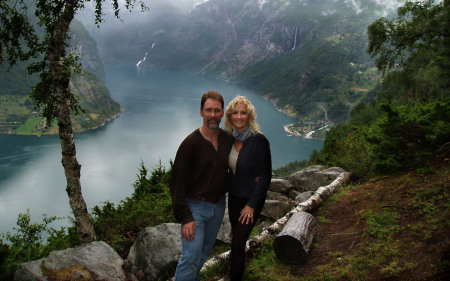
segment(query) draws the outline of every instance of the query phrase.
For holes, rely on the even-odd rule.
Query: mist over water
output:
[[[287,136],[283,129],[283,125],[294,122],[295,118],[287,116],[277,111],[271,103],[249,91],[222,81],[180,73],[143,68],[138,68],[134,65],[116,65],[105,65],[107,86],[112,96],[125,110],[120,116],[99,129],[76,134],[75,139],[78,160],[82,166],[81,173],[82,192],[89,209],[106,201],[116,203],[132,194],[134,182],[141,162],[150,170],[161,161],[162,165],[168,168],[170,159],[174,159],[178,146],[185,137],[203,123],[200,114],[200,97],[206,90],[217,90],[223,94],[226,105],[235,95],[244,95],[255,105],[258,121],[271,146],[273,167],[277,168],[293,161],[308,159],[313,149],[321,150],[323,141]],[[67,216],[71,214],[67,195],[65,189],[66,184],[63,169],[61,165],[61,150],[58,136],[18,136],[0,135],[0,233],[10,232],[15,225],[19,213],[25,213],[29,207],[33,220],[41,222],[44,213],[50,216]],[[68,225],[68,220],[59,221],[57,225]]]

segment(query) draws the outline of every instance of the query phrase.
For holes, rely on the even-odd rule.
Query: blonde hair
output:
[[[260,133],[261,133],[259,126],[256,120],[256,111],[254,107],[248,99],[244,96],[236,96],[228,105],[226,108],[225,115],[225,123],[224,121],[225,130],[231,133],[233,128],[232,122],[231,119],[231,115],[237,104],[243,104],[245,105],[247,109],[247,113],[249,117],[248,124],[249,129],[255,134]]]

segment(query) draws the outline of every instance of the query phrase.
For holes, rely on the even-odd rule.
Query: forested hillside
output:
[[[74,130],[79,131],[97,127],[103,124],[107,121],[120,113],[120,105],[110,98],[110,94],[104,83],[105,76],[103,65],[97,52],[95,40],[88,33],[81,22],[75,20],[71,26],[71,40],[70,45],[80,53],[80,62],[82,66],[82,75],[78,75],[71,80],[71,88],[73,92],[77,97],[84,112],[77,116],[73,116],[73,124]],[[32,88],[38,81],[38,75],[29,76],[27,70],[28,63],[20,62],[8,72],[8,66],[4,65],[0,67],[0,133],[7,134],[41,134],[58,133],[57,128],[55,124],[46,124],[39,110],[35,110],[34,106],[34,102],[29,96]]]
[[[328,0],[281,1],[233,0],[209,0],[188,10],[177,9],[161,0],[150,3],[150,14],[129,20],[127,32],[123,32],[124,26],[105,26],[101,33],[92,29],[104,46],[102,54],[104,61],[118,61],[135,64],[146,55],[146,60],[139,67],[156,67],[196,73],[231,81],[248,88],[273,101],[281,111],[298,116],[300,121],[332,125],[348,120],[350,111],[359,101],[366,101],[375,96],[381,77],[375,68],[374,62],[367,53],[367,26],[382,15],[393,15],[399,1],[364,0],[360,1]],[[122,47],[115,44],[119,33],[122,39]]]

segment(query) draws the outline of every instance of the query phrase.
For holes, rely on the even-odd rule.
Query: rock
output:
[[[271,181],[270,188],[269,186],[269,191],[278,192],[287,195],[293,187],[293,184],[289,181],[285,179],[276,178],[272,178]]]
[[[56,251],[52,251],[47,258],[22,264],[15,273],[14,280],[48,280],[42,271],[41,266],[47,271],[51,271],[55,274],[59,271],[70,271],[75,279],[75,275],[81,275],[91,280],[115,280],[120,281],[124,280],[128,277],[122,268],[124,262],[117,253],[107,243],[100,241],[96,241],[90,243],[84,244],[79,247]],[[83,268],[91,276],[87,276],[82,272],[78,269],[70,270],[76,266]]]
[[[282,217],[288,212],[291,210],[291,206],[288,201],[272,200],[268,199],[270,200],[266,200],[261,215],[276,220]]]
[[[294,200],[294,204],[297,205],[300,203],[305,201],[309,199],[315,192],[313,191],[305,191],[307,192],[299,193],[298,193]]]
[[[38,260],[32,261],[21,264],[15,273],[14,278],[13,280],[18,281],[35,281],[48,280],[44,275],[41,269],[41,265],[44,260],[45,259],[40,259]]]
[[[262,214],[263,216],[271,218],[275,220],[283,216],[289,211],[290,211],[293,206],[293,201],[289,199],[290,198],[285,195],[277,192],[268,191],[266,200],[263,209]]]
[[[319,187],[328,185],[332,182],[343,172],[346,172],[342,169],[337,167],[328,168],[328,169],[323,166],[315,165],[304,169],[297,172],[287,177],[286,179],[293,184],[295,190],[300,192],[309,191],[316,191]]]
[[[268,191],[266,200],[273,200],[284,201],[288,202],[289,201],[289,197],[283,194],[276,192]]]
[[[166,280],[174,274],[176,266],[181,254],[181,228],[180,224],[174,223],[167,223],[152,227],[148,227],[141,231],[131,249],[126,261],[131,264],[131,272],[140,280]]]
[[[288,195],[289,198],[294,199],[300,194],[301,194],[301,193],[295,190],[291,190]]]

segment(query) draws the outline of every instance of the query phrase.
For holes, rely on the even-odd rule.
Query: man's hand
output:
[[[195,239],[194,234],[195,236],[195,221],[193,221],[182,225],[182,237],[186,240],[190,242],[190,241]]]

